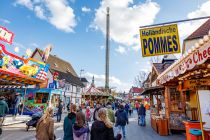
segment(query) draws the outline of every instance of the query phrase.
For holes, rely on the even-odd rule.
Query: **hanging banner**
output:
[[[5,28],[0,26],[0,40],[1,40],[7,43],[12,44],[14,36],[14,33],[13,33]]]
[[[180,53],[180,44],[179,40],[178,29],[177,24],[174,24],[170,25],[162,26],[151,28],[140,29],[140,37],[142,52],[142,56],[144,57],[161,55],[177,53]]]
[[[174,77],[178,77],[179,75],[184,74],[187,70],[191,70],[192,69],[196,67],[194,66],[200,65],[206,62],[210,57],[210,41],[208,41],[208,42],[201,46],[197,49],[195,50],[190,54],[182,59],[178,64],[174,65],[172,69],[171,69],[163,75],[159,75],[158,79],[160,83],[161,84],[165,83],[170,80],[174,78]]]

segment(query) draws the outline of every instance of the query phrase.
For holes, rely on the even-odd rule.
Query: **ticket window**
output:
[[[35,103],[39,104],[46,103],[47,103],[49,97],[49,93],[45,92],[37,92],[35,96]]]

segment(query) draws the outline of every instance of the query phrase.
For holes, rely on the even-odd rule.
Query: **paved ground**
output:
[[[185,140],[185,136],[181,134],[178,134],[170,136],[159,136],[150,126],[148,120],[147,122],[147,126],[145,127],[138,126],[137,121],[136,114],[134,114],[129,120],[130,122],[128,126],[126,127],[127,133],[127,135],[126,140],[167,140]],[[29,130],[28,133],[25,129],[25,124],[23,123],[21,124],[17,124],[9,126],[5,126],[4,129],[3,135],[0,138],[0,140],[35,140],[35,130],[34,128]],[[55,132],[57,139],[58,140],[62,140],[63,138],[63,134],[62,123],[55,123]],[[148,115],[147,115],[148,117],[150,116]]]

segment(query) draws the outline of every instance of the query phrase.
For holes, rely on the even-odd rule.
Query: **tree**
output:
[[[138,87],[142,87],[143,86],[143,82],[146,80],[149,73],[148,73],[144,71],[140,71],[138,75],[134,78],[134,85]]]

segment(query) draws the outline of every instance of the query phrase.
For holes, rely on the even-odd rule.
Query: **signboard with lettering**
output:
[[[188,80],[184,81],[183,88],[186,89],[194,89],[195,87],[202,86],[209,86],[210,84],[210,79],[195,79],[193,80]]]
[[[208,41],[208,42],[202,45],[202,46],[195,50],[191,53],[185,57],[177,64],[171,67],[173,68],[171,69],[165,73],[165,74],[158,77],[159,83],[161,84],[165,83],[170,80],[174,78],[174,77],[178,77],[179,75],[183,74],[188,70],[192,70],[195,66],[200,65],[206,62],[207,59],[210,58],[210,41]]]
[[[178,32],[178,28],[176,24],[172,24],[172,25],[161,26],[152,28],[140,29],[140,36],[142,52],[142,56],[144,57],[161,55],[177,53],[180,53],[180,45]]]
[[[13,33],[5,28],[0,26],[0,40],[1,40],[7,43],[12,44],[14,36],[14,33]]]

